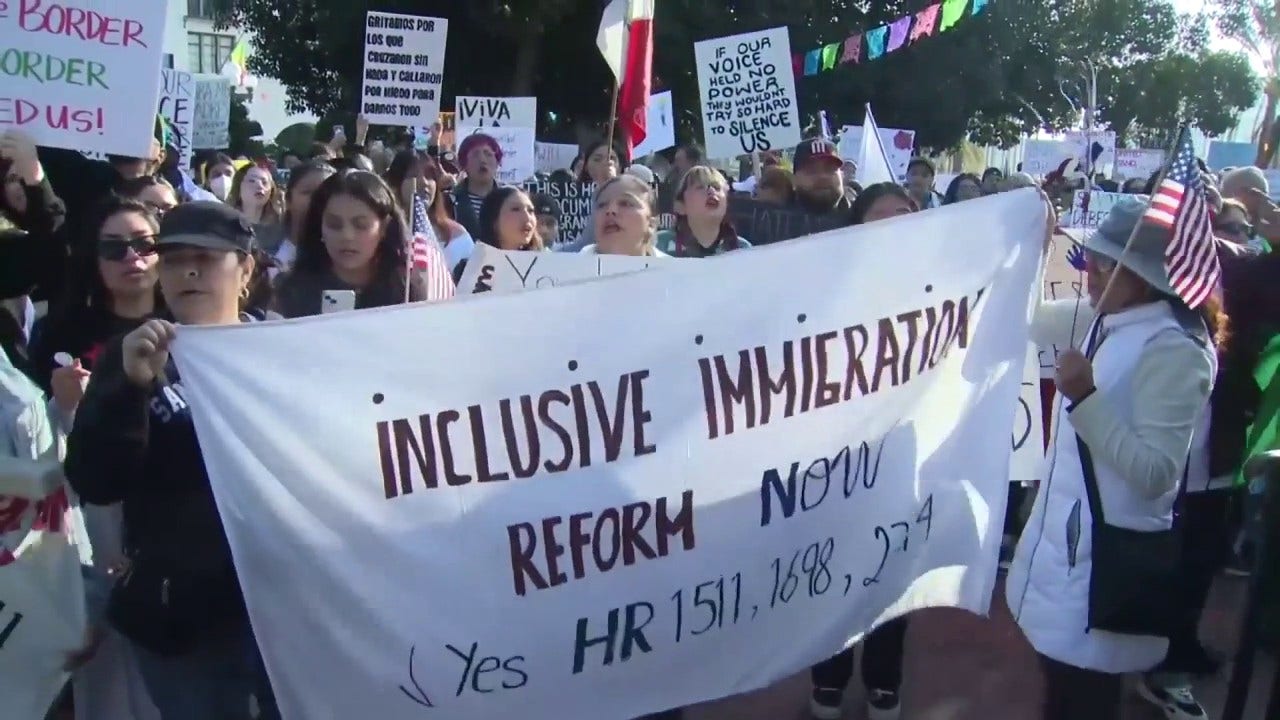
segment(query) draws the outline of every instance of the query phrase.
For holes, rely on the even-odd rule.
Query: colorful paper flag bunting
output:
[[[840,61],[842,63],[858,63],[861,58],[862,33],[857,33],[847,38],[844,44],[843,54]]]
[[[911,33],[910,40],[913,43],[922,38],[932,36],[936,29],[937,20],[942,5],[936,3],[916,13],[915,20]]]
[[[804,75],[807,76],[817,74],[821,66],[821,49],[817,49],[808,52],[805,57],[804,68]]]
[[[940,31],[946,31],[956,24],[963,15],[967,4],[969,0],[944,0],[942,7],[942,18],[940,26]]]
[[[840,64],[859,63],[864,59],[862,41],[866,40],[865,60],[873,60],[920,40],[950,29],[966,16],[967,8],[972,16],[981,13],[990,4],[990,0],[962,0],[942,0],[914,13],[898,18],[890,23],[865,32],[852,34],[842,43],[832,43],[803,54],[793,55],[793,63],[796,74],[806,76],[833,69]]]
[[[976,16],[983,10],[988,3],[988,0],[973,0],[971,14]]]
[[[902,47],[907,40],[911,26],[913,16],[909,15],[902,17],[889,25],[889,38],[887,48],[887,52],[893,52]]]
[[[867,53],[868,59],[874,60],[884,54],[889,30],[889,26],[885,25],[867,32],[866,35],[868,48]]]
[[[840,43],[832,43],[822,48],[822,70],[829,70],[834,68],[840,55]]]

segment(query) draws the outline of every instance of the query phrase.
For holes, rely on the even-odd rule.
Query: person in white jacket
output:
[[[1164,264],[1167,233],[1149,224],[1140,228],[1127,252],[1124,246],[1145,212],[1146,198],[1137,196],[1121,201],[1084,245],[1090,302],[1099,317],[1087,334],[1090,357],[1073,348],[1060,353],[1057,360],[1054,437],[1047,455],[1047,470],[1005,583],[1007,602],[1018,624],[1039,655],[1046,680],[1045,720],[1107,720],[1120,717],[1123,673],[1147,671],[1164,659],[1167,639],[1109,632],[1089,627],[1089,602],[1092,562],[1092,520],[1076,434],[1091,454],[1107,523],[1143,532],[1171,529],[1193,432],[1202,422],[1216,369],[1212,340],[1222,321],[1214,302],[1192,312],[1171,291]],[[1049,318],[1038,312],[1035,326],[1043,326]]]

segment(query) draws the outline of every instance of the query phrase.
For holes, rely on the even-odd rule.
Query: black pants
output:
[[[903,617],[888,622],[867,635],[863,642],[861,674],[865,689],[872,690],[899,691],[902,680],[902,664],[907,623],[907,619]],[[853,675],[854,659],[854,649],[849,648],[811,668],[812,682],[815,688],[845,689]]]
[[[1194,661],[1203,653],[1198,634],[1199,622],[1214,579],[1230,556],[1233,531],[1232,515],[1238,492],[1232,488],[1185,494],[1182,509],[1183,546],[1181,563],[1180,620],[1177,629],[1169,636],[1170,644],[1167,657],[1158,669],[1169,672],[1189,672],[1195,669]]]
[[[1039,655],[1045,681],[1045,691],[1043,720],[1121,720],[1123,674],[1108,674],[1076,667]]]

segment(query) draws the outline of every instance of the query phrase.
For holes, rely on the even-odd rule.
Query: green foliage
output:
[[[1179,17],[1166,0],[993,0],[980,16],[963,18],[956,27],[874,61],[796,79],[802,121],[825,109],[833,125],[860,123],[864,105],[870,101],[882,126],[915,128],[919,144],[936,148],[950,147],[966,137],[985,144],[1014,145],[1021,134],[1040,128],[1055,130],[1078,126],[1083,93],[1082,60],[1092,61],[1099,74],[1099,118],[1134,135],[1186,119],[1212,134],[1223,132],[1252,101],[1247,63],[1207,50],[1208,20],[1202,16]],[[442,107],[451,108],[456,94],[538,96],[541,138],[573,142],[576,123],[604,128],[613,80],[594,46],[600,5],[580,0],[272,0],[218,0],[224,20],[252,30],[259,40],[249,66],[253,72],[277,78],[290,90],[291,108],[331,117],[352,117],[360,98],[364,16],[370,9],[447,18],[450,23]],[[784,25],[789,27],[793,52],[800,53],[875,27],[931,4],[933,0],[665,0],[657,5],[654,86],[673,91],[680,138],[701,139],[699,96],[693,46],[697,40]],[[1172,81],[1154,89],[1155,77]]]

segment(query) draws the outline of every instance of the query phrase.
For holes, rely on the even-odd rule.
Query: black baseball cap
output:
[[[550,215],[559,223],[561,213],[558,203],[552,198],[544,193],[536,193],[531,199],[534,209],[535,215]]]
[[[157,243],[157,251],[162,252],[167,248],[182,246],[251,253],[255,246],[255,234],[252,224],[241,212],[219,201],[197,201],[179,205],[165,214],[161,222]]]
[[[835,143],[821,138],[814,138],[802,141],[796,148],[794,155],[793,166],[798,170],[806,163],[813,160],[821,160],[829,163],[832,168],[838,169],[844,166]]]

